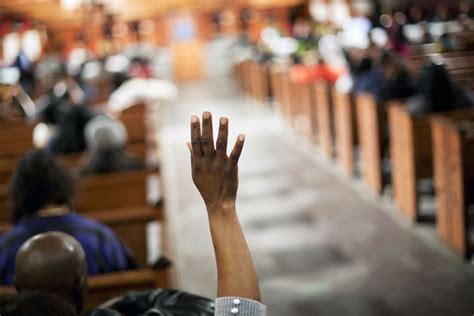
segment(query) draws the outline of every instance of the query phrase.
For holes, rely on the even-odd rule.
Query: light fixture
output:
[[[62,9],[67,10],[74,10],[78,9],[81,5],[81,0],[60,0],[60,5]]]

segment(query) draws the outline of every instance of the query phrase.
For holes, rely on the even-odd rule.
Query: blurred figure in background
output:
[[[127,139],[127,132],[122,122],[103,115],[99,115],[92,119],[87,125],[85,129],[85,137],[87,145],[87,150],[85,154],[85,161],[81,168],[81,174],[97,174],[140,169],[142,166],[139,161],[128,156],[125,151],[125,147]]]
[[[408,100],[408,109],[412,114],[419,115],[435,112],[443,112],[456,109],[467,108],[474,106],[474,103],[472,97],[470,98],[464,90],[458,88],[454,82],[453,83],[445,67],[442,65],[431,63],[423,67],[423,68],[418,79],[419,94],[413,97]]]
[[[57,136],[52,138],[48,145],[48,150],[57,154],[83,152],[86,148],[86,144],[84,134],[86,124],[93,118],[94,114],[91,109],[85,105],[70,106],[58,122],[58,132]]]

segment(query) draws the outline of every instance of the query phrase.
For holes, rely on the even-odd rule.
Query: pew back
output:
[[[349,174],[353,174],[355,170],[355,147],[358,142],[357,139],[357,135],[356,120],[354,95],[338,92],[334,88],[333,93],[334,119],[335,129],[336,156],[345,171]]]
[[[120,208],[130,206],[146,205],[146,183],[147,171],[136,171],[138,172],[127,171],[101,175],[93,175],[82,177],[79,181],[77,186],[76,209],[80,212],[86,212],[96,210]]]
[[[474,148],[474,115],[462,118],[450,118],[443,116],[436,116],[432,122],[432,131],[434,158],[434,173],[437,196],[437,229],[441,237],[461,255],[467,257],[473,251],[469,241],[469,223],[468,206],[474,202],[473,192],[474,182]]]
[[[380,194],[383,188],[382,169],[382,156],[385,148],[383,139],[384,135],[385,117],[383,109],[379,106],[371,95],[364,94],[356,96],[356,105],[357,127],[360,146],[361,171],[363,180],[375,193]]]

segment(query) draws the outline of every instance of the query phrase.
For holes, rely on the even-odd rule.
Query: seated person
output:
[[[216,259],[218,274],[218,296],[215,306],[215,316],[237,314],[243,316],[260,316],[266,314],[266,307],[260,303],[260,293],[258,280],[252,260],[236,211],[236,197],[238,185],[238,162],[244,143],[245,136],[240,134],[231,153],[227,156],[228,120],[221,117],[216,147],[213,142],[205,142],[201,139],[213,139],[211,113],[205,112],[203,116],[202,133],[199,118],[194,115],[191,120],[191,143],[187,143],[191,153],[193,179],[204,200],[207,210]],[[18,290],[42,289],[51,291],[71,303],[78,311],[82,310],[87,289],[85,280],[86,276],[84,253],[80,244],[70,237],[61,233],[48,233],[31,238],[22,246],[17,255],[15,284]],[[183,305],[174,306],[173,300],[144,300],[150,304],[160,304],[152,307],[155,313],[161,311],[166,315],[183,310]],[[189,314],[212,315],[212,309],[204,298],[197,298],[199,302]],[[170,290],[159,290],[160,295],[170,295]],[[100,315],[100,311],[94,311],[89,315]],[[189,303],[185,305],[189,308]]]
[[[416,93],[416,86],[414,81],[411,77],[406,66],[401,58],[396,52],[391,51],[387,51],[382,53],[380,58],[377,63],[369,59],[363,59],[357,72],[354,76],[354,93],[366,93],[374,95],[378,102],[383,103],[395,99],[406,98],[412,96]]]
[[[83,310],[87,294],[87,266],[85,253],[79,242],[69,235],[61,232],[51,232],[36,235],[25,242],[19,250],[16,257],[16,267],[15,286],[19,292],[28,291],[37,289],[46,290],[53,293],[67,302],[79,313]],[[149,309],[158,308],[162,311],[173,314],[173,311],[187,311],[191,307],[190,311],[197,312],[201,315],[214,315],[213,302],[209,299],[176,290],[166,289],[157,289],[148,291],[127,293],[119,300],[113,299],[110,308],[103,308],[91,310],[87,315],[142,315]]]
[[[125,147],[127,139],[127,132],[123,123],[106,116],[101,115],[94,118],[88,123],[85,129],[85,137],[87,145],[87,150],[85,154],[85,161],[81,168],[81,174],[97,174],[139,169],[142,167],[139,161],[129,157],[125,151]]]
[[[376,92],[376,97],[379,102],[385,102],[396,99],[403,99],[414,95],[417,91],[415,82],[411,76],[405,63],[401,57],[394,51],[388,51],[383,53],[380,62],[380,64],[383,70],[383,75],[384,79],[379,91]]]
[[[458,88],[452,81],[448,72],[443,65],[439,65],[431,63],[422,68],[418,81],[419,90],[419,94],[413,97],[408,100],[408,110],[415,115],[420,115],[435,112],[443,112],[456,109],[467,108],[474,106],[474,102],[463,90]]]
[[[22,293],[6,295],[0,297],[0,315],[5,316],[29,316],[33,315],[38,316],[76,316],[77,314],[69,304],[57,296],[49,292],[37,291],[26,291]]]
[[[57,136],[52,138],[49,143],[48,146],[49,151],[56,154],[72,153],[83,152],[86,148],[86,144],[84,134],[85,127],[89,120],[93,118],[94,115],[87,105],[76,105],[68,108],[67,110],[58,122],[58,127]]]
[[[0,236],[0,284],[12,284],[15,271],[15,255],[21,245],[29,238],[39,233],[51,231],[61,231],[70,234],[80,242],[86,252],[89,272],[91,274],[95,274],[137,268],[128,249],[115,235],[111,229],[100,223],[73,212],[71,207],[73,196],[73,181],[67,170],[55,161],[52,156],[43,151],[37,150],[28,153],[20,162],[13,175],[10,190],[10,194],[13,228]]]

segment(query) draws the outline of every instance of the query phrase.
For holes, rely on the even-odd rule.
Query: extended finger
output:
[[[233,149],[231,153],[229,159],[230,157],[231,162],[236,164],[238,161],[241,154],[245,139],[245,136],[242,134],[241,133],[238,137]]]
[[[212,127],[212,116],[210,112],[205,112],[203,113],[202,134],[201,140],[202,146],[202,150],[204,154],[204,155],[208,155],[210,156],[214,155],[215,152],[214,147],[213,132]]]
[[[220,158],[225,158],[227,153],[228,132],[228,119],[226,118],[221,118],[220,121],[218,136],[216,144],[216,155]]]
[[[191,144],[193,155],[196,157],[201,157],[203,154],[201,142],[201,129],[199,120],[198,116],[194,115],[193,115],[191,119]]]

